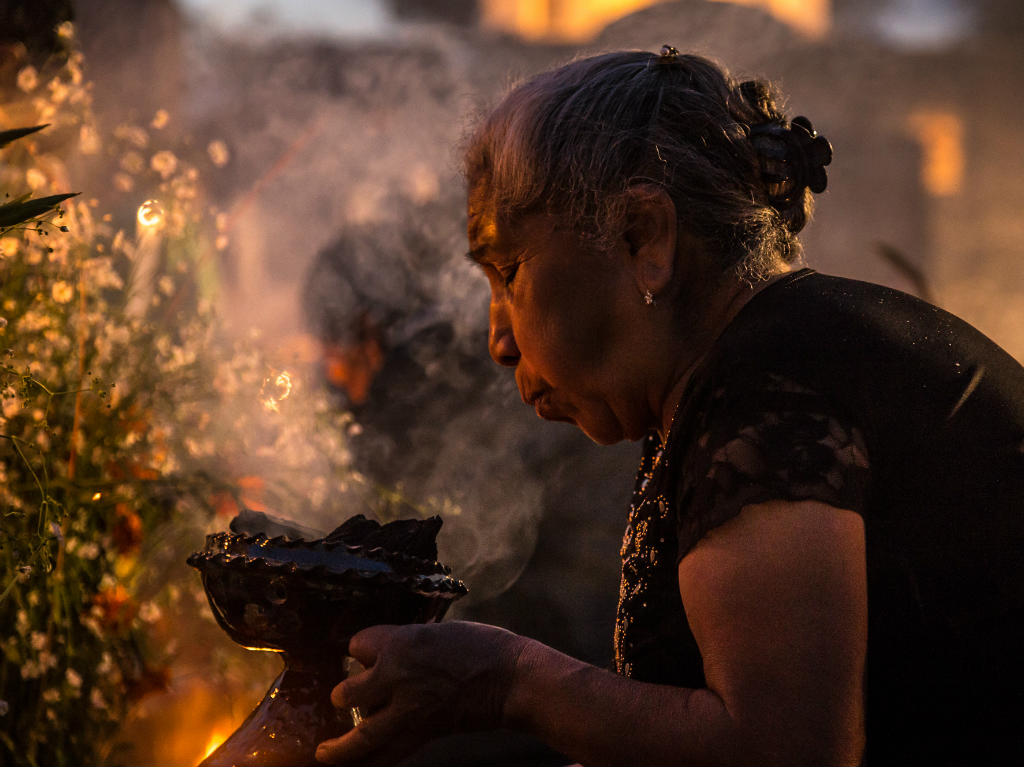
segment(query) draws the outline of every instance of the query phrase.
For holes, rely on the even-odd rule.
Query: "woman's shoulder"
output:
[[[814,390],[851,415],[874,411],[885,412],[911,406],[923,421],[940,422],[952,411],[967,389],[1024,426],[1024,368],[997,344],[959,317],[897,289],[802,269],[763,289],[740,312],[719,339],[702,370],[706,382],[735,391],[759,386],[765,375],[780,376]]]
[[[720,339],[726,349],[745,342],[764,348],[766,353],[777,354],[782,350],[765,345],[772,342],[789,347],[812,344],[818,347],[818,357],[831,348],[839,349],[844,356],[854,347],[865,348],[875,355],[886,352],[919,355],[940,350],[943,357],[966,348],[976,354],[986,354],[1012,361],[1011,357],[994,342],[967,322],[951,313],[920,298],[891,287],[854,279],[824,274],[811,269],[802,269],[784,276],[757,293],[740,312]]]

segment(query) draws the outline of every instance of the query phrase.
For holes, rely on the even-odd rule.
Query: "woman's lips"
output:
[[[522,392],[521,395],[524,403],[534,408],[539,416],[544,417],[543,412],[550,410],[550,390],[537,390],[532,392]]]
[[[526,399],[527,403],[533,406],[537,415],[541,418],[550,421],[573,423],[572,419],[559,412],[551,401],[551,393],[549,390],[540,392],[531,395]]]
[[[542,392],[531,396],[529,404],[533,406],[538,416],[544,419],[551,410],[549,393],[545,392]]]

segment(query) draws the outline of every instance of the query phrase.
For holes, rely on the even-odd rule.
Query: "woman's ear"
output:
[[[666,191],[658,186],[646,184],[634,186],[627,192],[628,196],[625,227],[623,237],[628,248],[632,266],[640,295],[644,295],[649,291],[652,296],[656,297],[668,288],[672,280],[676,264],[677,234],[676,207]]]

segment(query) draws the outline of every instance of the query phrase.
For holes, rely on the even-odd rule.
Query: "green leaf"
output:
[[[78,195],[80,193],[67,193],[26,200],[24,201],[19,200],[0,205],[0,227],[10,227],[31,220],[56,208],[62,201]]]
[[[0,148],[16,140],[46,128],[50,124],[43,124],[32,127],[6,130],[0,132]]]

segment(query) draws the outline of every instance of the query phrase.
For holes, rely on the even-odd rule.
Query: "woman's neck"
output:
[[[659,409],[659,435],[664,442],[670,433],[675,414],[687,386],[695,371],[712,349],[720,336],[745,305],[758,293],[792,270],[786,265],[782,270],[766,279],[753,284],[728,275],[711,292],[704,301],[695,302],[696,310],[686,314],[677,325],[677,332],[681,329],[682,349],[675,359],[670,380]]]

